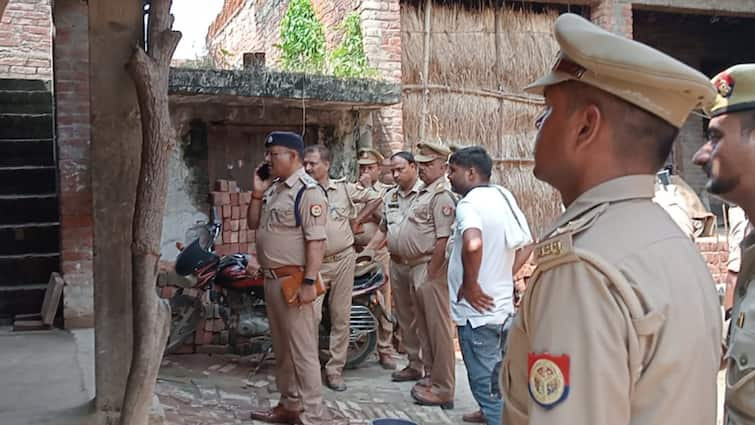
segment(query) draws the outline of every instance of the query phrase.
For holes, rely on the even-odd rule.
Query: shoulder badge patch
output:
[[[318,204],[315,204],[310,207],[310,214],[314,217],[319,217],[322,215],[323,209],[322,211],[322,206]]]
[[[453,211],[452,207],[447,205],[442,208],[442,214],[445,216],[450,216]]]
[[[569,355],[554,356],[547,353],[528,353],[528,384],[529,392],[532,398],[537,404],[546,409],[551,409],[563,401],[568,397],[569,389]]]
[[[558,258],[566,254],[571,253],[573,248],[571,234],[569,233],[564,233],[543,241],[535,247],[534,255],[535,263],[540,264]]]

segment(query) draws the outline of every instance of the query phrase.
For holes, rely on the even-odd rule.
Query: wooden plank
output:
[[[62,293],[64,284],[63,278],[57,273],[53,272],[51,275],[42,305],[41,313],[42,321],[45,325],[50,325],[53,323],[58,307]]]
[[[50,327],[39,320],[15,320],[13,326],[13,330],[16,331],[44,330]]]

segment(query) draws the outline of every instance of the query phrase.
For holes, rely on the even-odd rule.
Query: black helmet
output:
[[[218,256],[202,248],[200,244],[200,239],[196,239],[181,251],[176,259],[175,269],[176,273],[182,276],[186,276],[192,274],[193,272],[201,267],[206,265],[211,262],[215,262],[219,260]]]

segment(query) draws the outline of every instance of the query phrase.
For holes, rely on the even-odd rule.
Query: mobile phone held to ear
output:
[[[262,180],[265,181],[269,179],[270,179],[270,166],[268,163],[264,163],[261,167],[258,168],[257,173],[258,177]]]

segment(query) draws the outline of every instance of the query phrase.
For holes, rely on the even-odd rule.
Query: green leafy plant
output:
[[[360,16],[356,13],[351,13],[339,26],[344,32],[343,38],[337,47],[330,53],[328,58],[329,72],[337,77],[348,78],[377,77],[378,73],[376,69],[370,67],[364,50],[363,39]]]
[[[291,0],[285,15],[281,21],[280,30],[281,43],[277,46],[281,49],[280,65],[283,70],[293,72],[320,73],[324,70],[326,54],[324,29],[322,23],[316,17],[310,0]]]

